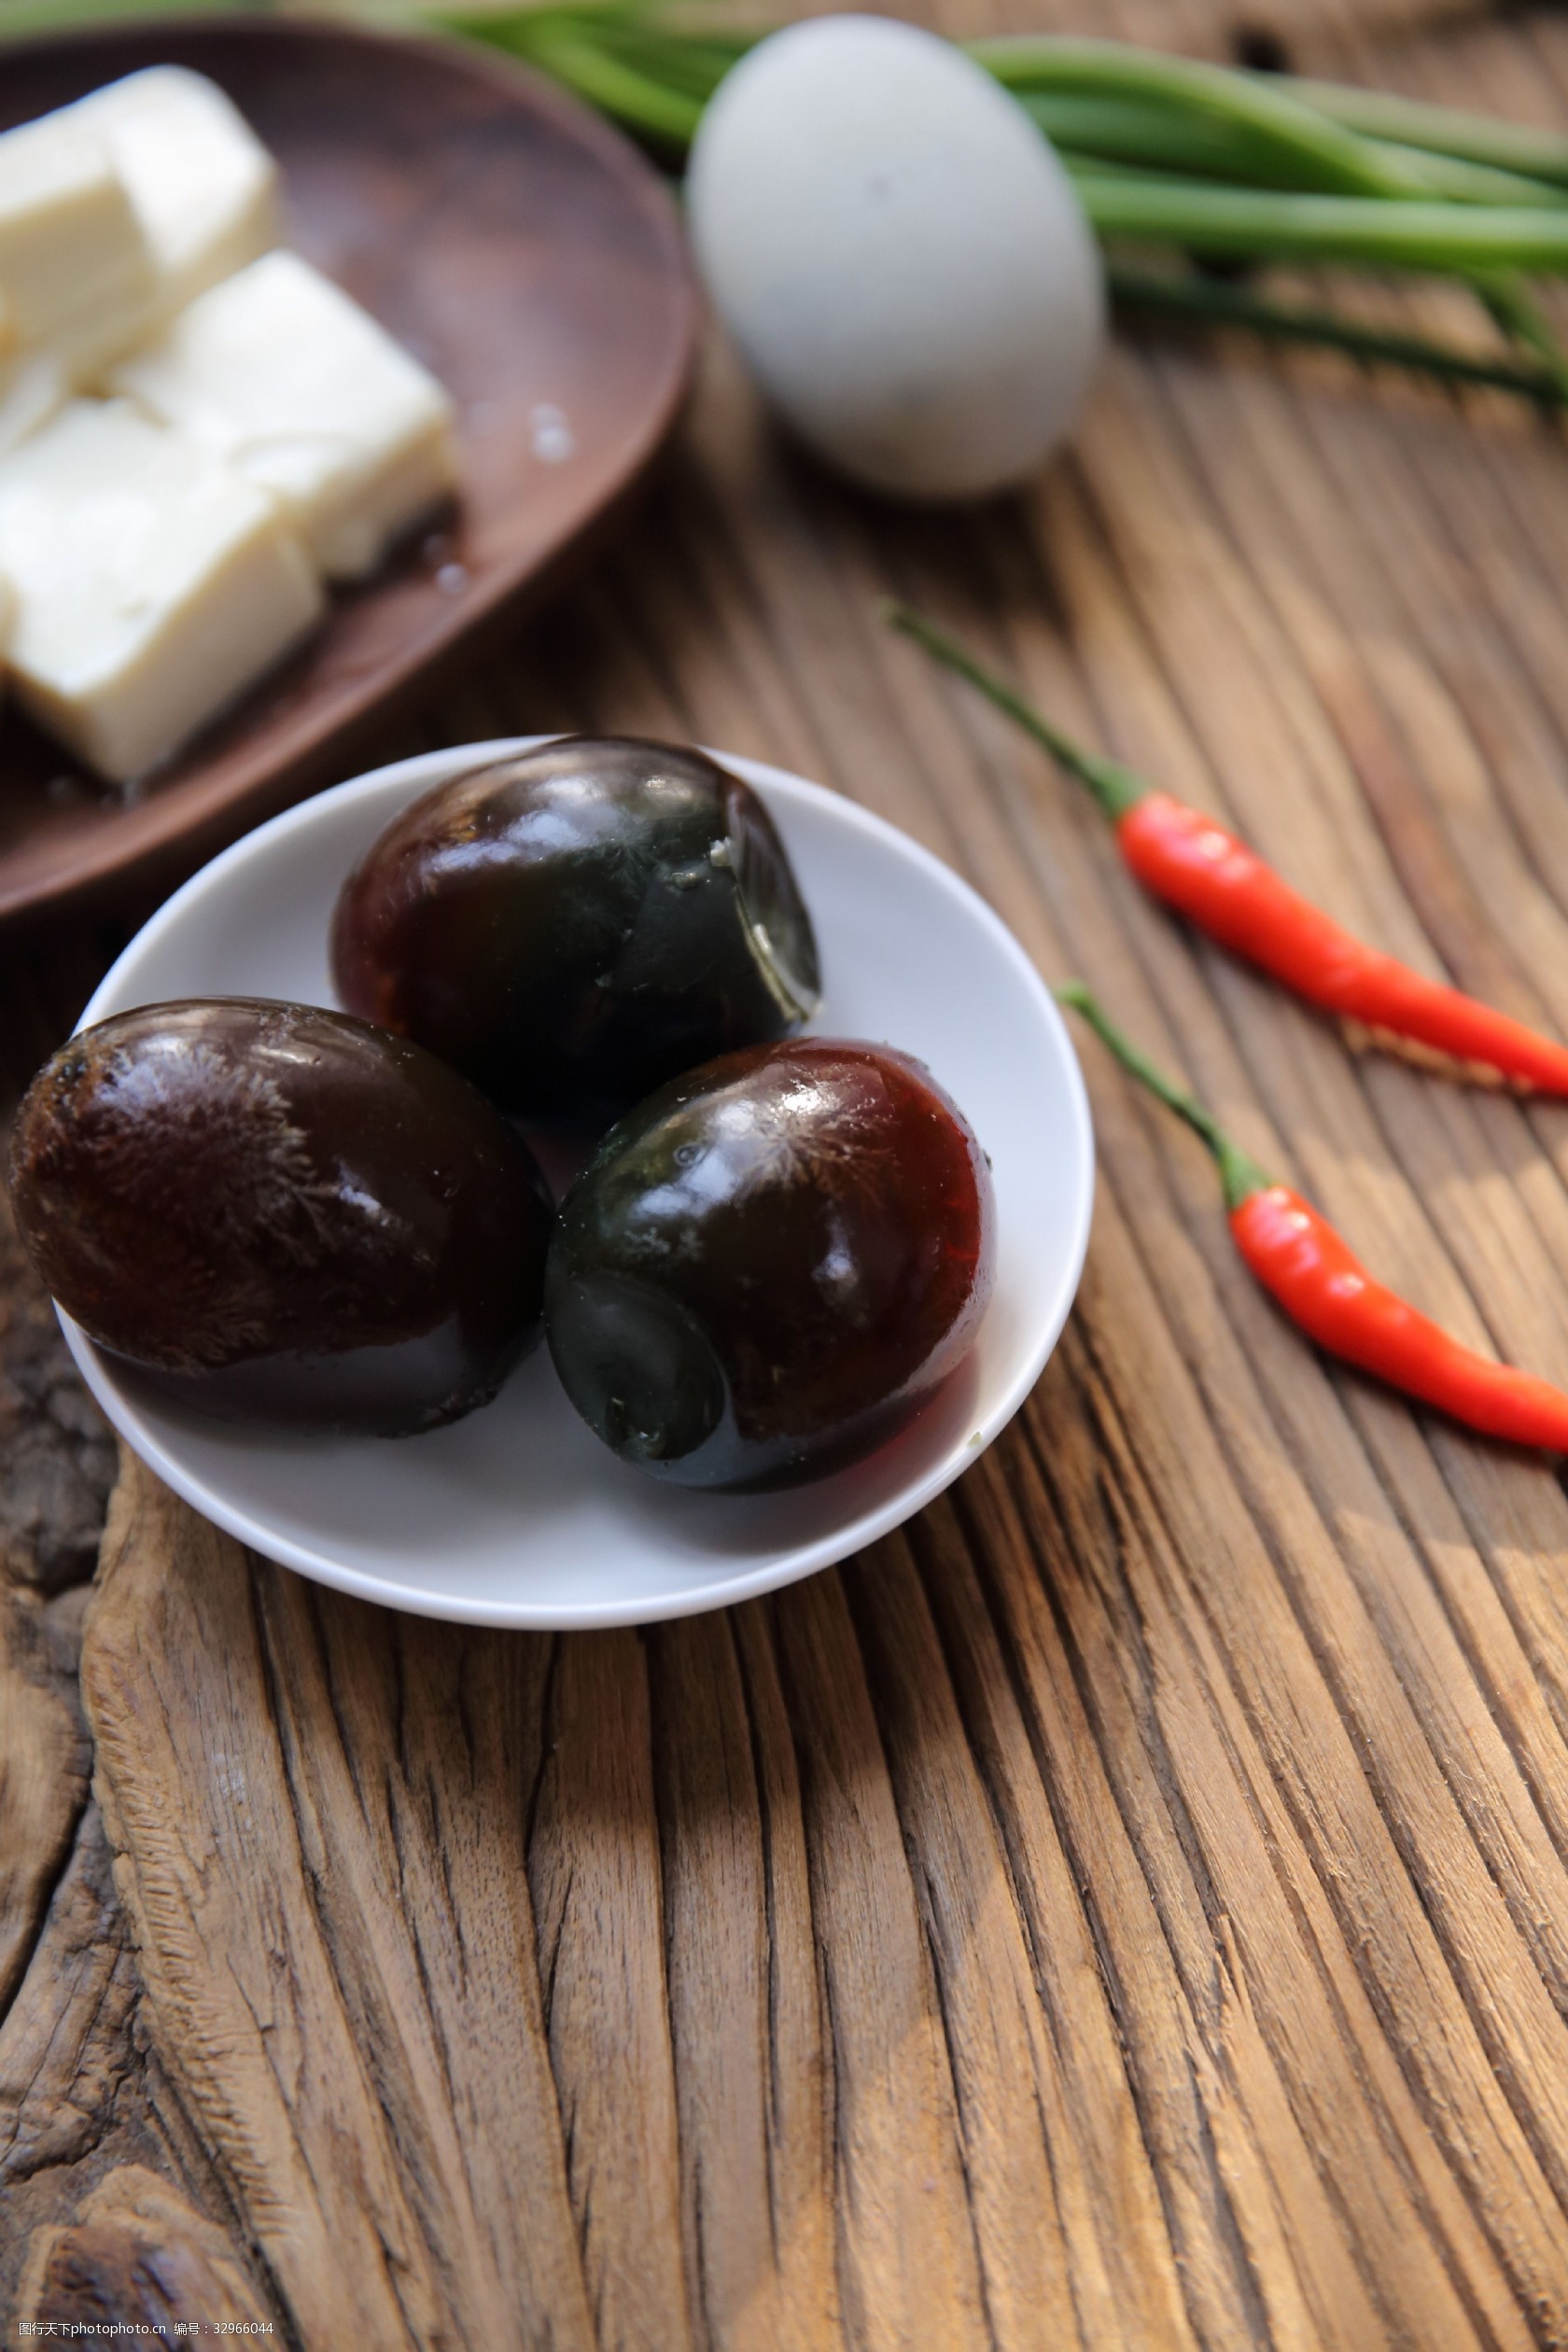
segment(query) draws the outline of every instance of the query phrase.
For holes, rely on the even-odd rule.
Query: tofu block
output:
[[[106,86],[65,110],[78,126],[102,141],[124,185],[151,253],[156,278],[155,308],[160,321],[282,241],[277,166],[224,91],[204,77],[180,66],[153,66]]]
[[[446,495],[457,480],[452,402],[438,383],[343,291],[293,253],[279,250],[197,298],[156,340],[118,365],[110,378],[114,389],[137,399],[150,414],[189,435],[276,497],[329,579],[359,578],[375,568],[391,541]]]
[[[103,301],[61,321],[41,344],[25,346],[20,357],[32,353],[48,357],[58,369],[69,391],[96,391],[101,385],[106,366],[156,331],[159,322],[152,297],[145,289],[135,294]]]
[[[16,613],[8,657],[16,698],[38,721],[106,778],[130,781],[163,759],[273,665],[321,616],[322,595],[303,549],[272,499],[187,438],[149,421],[127,402],[76,400],[0,461],[0,573],[15,593]]]
[[[24,349],[0,360],[0,457],[44,423],[64,404],[72,389],[68,370],[57,355],[48,350]]]
[[[151,252],[128,192],[105,145],[66,109],[0,134],[0,333],[11,347],[42,343],[72,320],[84,320],[105,306],[142,321],[149,315],[156,278]]]

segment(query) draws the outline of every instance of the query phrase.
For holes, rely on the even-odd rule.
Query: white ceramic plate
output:
[[[633,1623],[687,1614],[749,1598],[838,1561],[901,1522],[953,1480],[1011,1418],[1039,1376],[1071,1307],[1086,1246],[1093,1191],[1093,1134],[1078,1064],[1054,1001],[1012,934],[963,882],[906,836],[838,795],[756,762],[718,754],[763,792],[789,849],[818,929],[827,991],[817,1031],[892,1043],[920,1057],[965,1111],[992,1162],[1000,1225],[997,1290],[972,1356],[912,1424],[868,1460],[790,1494],[721,1497],[663,1487],[609,1455],[569,1407],[541,1345],[491,1405],[451,1427],[405,1440],[351,1438],[239,1429],[174,1408],[62,1317],[67,1340],[87,1382],[114,1425],[161,1477],[208,1518],[262,1554],[334,1588],[428,1616],[502,1627],[576,1628]],[[408,760],[322,793],[252,833],[198,874],[143,928],[85,1009],[82,1027],[139,1004],[189,995],[245,994],[333,1003],[327,958],[328,919],[341,878],[397,810],[448,773],[523,748],[532,738],[464,747]]]

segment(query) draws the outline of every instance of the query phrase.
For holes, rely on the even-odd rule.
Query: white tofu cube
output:
[[[0,360],[0,457],[38,427],[63,405],[71,391],[68,370],[57,355],[48,350],[22,349]]]
[[[306,555],[273,500],[186,438],[148,421],[128,403],[73,400],[54,419],[0,460],[0,573],[15,592],[16,614],[8,657],[17,698],[46,728],[107,778],[130,781],[164,758],[273,664],[319,618],[323,599]]]
[[[123,182],[152,254],[157,281],[155,306],[161,319],[280,243],[282,233],[276,162],[224,92],[205,77],[175,65],[150,67],[108,85],[67,110],[72,119],[103,141]]]
[[[152,415],[189,434],[277,498],[329,579],[355,579],[373,570],[391,541],[450,492],[457,477],[452,403],[441,386],[343,291],[291,252],[273,252],[197,299],[156,340],[114,369],[111,385],[139,400]]]
[[[104,142],[64,110],[0,134],[0,317],[11,345],[39,343],[72,320],[84,320],[105,306],[145,321],[151,304],[155,273],[149,248],[129,195]]]

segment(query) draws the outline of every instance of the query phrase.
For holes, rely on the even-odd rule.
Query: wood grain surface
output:
[[[21,2321],[248,2324],[303,2352],[434,2347],[801,2347],[1457,2352],[1568,2345],[1568,1496],[1553,1466],[1468,1437],[1313,1355],[1238,1266],[1204,1153],[1085,1043],[1102,1167],[1086,1281],[1061,1348],[1015,1425],[945,1497],[867,1555],[763,1603],[639,1633],[509,1637],[418,1623],[335,1597],[246,1556],[127,1463],[89,1592],[108,1452],[8,1239],[0,1267],[0,2312]],[[1341,917],[1411,959],[1568,1036],[1568,443],[1532,415],[1225,342],[1119,342],[1079,442],[1026,497],[963,516],[903,514],[844,491],[779,443],[712,337],[688,422],[635,520],[579,588],[443,702],[377,746],[383,756],[513,729],[591,726],[697,736],[816,775],[905,826],[975,881],[1053,978],[1078,970],[1265,1162],[1312,1192],[1368,1261],[1468,1339],[1568,1382],[1568,1108],[1439,1082],[1297,1008],[1139,895],[1092,807],[997,719],[873,619],[890,590],[961,629],[1071,727],[1229,819]],[[1233,14],[1139,0],[1114,24],[1207,54],[1270,31],[1300,64],[1568,125],[1568,26],[1560,17],[1278,0]],[[10,1083],[62,1033],[138,909],[127,905],[0,972]]]

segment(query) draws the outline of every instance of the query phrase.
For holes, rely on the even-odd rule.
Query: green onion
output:
[[[1300,103],[1346,128],[1363,135],[1543,180],[1568,189],[1568,140],[1563,135],[1381,92],[1294,77],[1289,85]]]
[[[970,53],[1005,87],[1023,98],[1047,91],[1141,99],[1179,109],[1196,122],[1244,128],[1309,172],[1306,186],[1346,195],[1391,195],[1409,192],[1413,185],[1400,165],[1381,156],[1366,140],[1291,96],[1282,77],[1262,78],[1123,44],[1054,37],[990,40],[969,43]]]
[[[1489,385],[1554,407],[1568,404],[1568,360],[1522,273],[1568,274],[1568,137],[1407,99],[1291,77],[1239,71],[1114,42],[1044,35],[969,42],[967,51],[1018,100],[1061,153],[1092,224],[1112,249],[1112,288],[1121,304],[1227,325],[1280,340],[1327,344],[1368,362],[1404,366],[1455,384]],[[533,7],[440,0],[357,0],[357,13],[453,32],[499,48],[554,77],[675,165],[682,161],[712,91],[764,33],[679,21],[664,0],[544,0]],[[1153,275],[1128,269],[1118,249],[1127,245],[1183,263],[1196,255],[1255,264],[1336,264],[1455,278],[1481,302],[1519,357],[1472,355],[1317,308],[1277,305],[1253,288],[1216,287],[1183,269]],[[0,35],[73,20],[140,14],[147,0],[0,0]],[[161,0],[186,12],[214,0]]]
[[[1055,145],[1081,156],[1262,187],[1333,192],[1332,184],[1315,167],[1312,153],[1258,132],[1256,126],[1145,99],[1027,90],[1013,93]],[[1380,141],[1368,141],[1366,161],[1381,175],[1399,175],[1411,194],[1421,193],[1463,203],[1514,205],[1568,204],[1568,191],[1522,175]]]
[[[146,20],[151,11],[147,0],[0,0],[0,39],[40,33],[52,33],[75,25],[105,21]],[[244,12],[251,0],[161,0],[156,13],[161,17]]]
[[[1322,308],[1275,302],[1246,288],[1197,275],[1136,271],[1113,264],[1107,274],[1112,300],[1125,311],[1233,329],[1267,339],[1336,350],[1367,365],[1391,365],[1455,385],[1503,390],[1551,408],[1568,405],[1568,387],[1557,372],[1449,348],[1412,333],[1361,324]]]
[[[1502,267],[1557,273],[1568,268],[1568,214],[1544,208],[1461,206],[1422,200],[1389,201],[1201,185],[1188,179],[1113,171],[1097,166],[1072,174],[1078,194],[1092,223],[1104,236],[1167,245],[1218,257],[1340,262],[1425,271],[1474,278]]]

